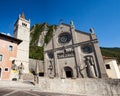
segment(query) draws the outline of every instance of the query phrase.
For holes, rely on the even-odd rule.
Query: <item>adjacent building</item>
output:
[[[108,57],[104,57],[105,66],[108,77],[108,78],[119,79],[120,79],[120,70],[116,59],[114,58]]]
[[[22,40],[14,38],[15,37],[8,36],[4,34],[1,34],[0,32],[0,79],[3,80],[9,80],[10,78],[12,63],[13,61],[17,56],[18,45],[22,42]]]

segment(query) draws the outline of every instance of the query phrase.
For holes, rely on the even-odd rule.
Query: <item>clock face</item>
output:
[[[64,44],[69,43],[69,42],[71,39],[71,35],[69,33],[65,32],[66,33],[61,33],[58,37],[58,42],[62,44]]]

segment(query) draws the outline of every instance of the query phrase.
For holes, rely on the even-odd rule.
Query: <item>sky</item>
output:
[[[13,35],[14,25],[14,24],[18,17],[23,11],[24,13],[26,18],[31,21],[31,26],[35,25],[34,24],[47,22],[49,24],[55,24],[59,25],[61,20],[65,23],[70,25],[70,21],[73,20],[74,22],[75,28],[82,31],[90,33],[89,32],[89,30],[92,26],[94,29],[96,34],[99,41],[99,45],[102,47],[120,47],[120,0],[0,0],[0,32],[8,34]]]

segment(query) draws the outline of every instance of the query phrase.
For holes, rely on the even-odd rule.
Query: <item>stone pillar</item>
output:
[[[44,76],[47,77],[48,77],[48,62],[47,57],[47,53],[44,52]]]
[[[96,61],[97,65],[96,63],[98,70],[100,79],[101,78],[107,78],[107,74],[105,69],[105,65],[103,60],[100,48],[98,44],[98,41],[94,32],[92,30],[91,34],[91,37],[93,48]]]
[[[55,77],[60,78],[59,70],[59,66],[57,60],[57,54],[58,53],[54,52],[54,66],[55,64],[54,68],[55,72]]]
[[[36,60],[36,65],[34,78],[34,83],[35,85],[39,84],[39,66],[37,61]]]
[[[56,43],[55,30],[53,26],[53,35],[52,42],[53,48],[54,56],[53,60],[54,58],[54,71],[55,77],[60,78],[59,70],[59,66],[57,60],[57,53],[55,49],[56,47]]]
[[[63,67],[61,70],[61,79],[65,79],[66,77],[65,72]]]
[[[79,71],[80,65],[80,57],[79,53],[80,55],[79,48],[80,47],[76,47],[73,45],[77,43],[77,38],[74,26],[73,21],[71,21],[70,26],[71,24],[70,28],[72,35],[72,42],[75,55],[75,63],[77,75],[76,77],[83,77],[80,70]]]

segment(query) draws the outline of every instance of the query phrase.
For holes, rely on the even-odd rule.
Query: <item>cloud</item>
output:
[[[11,34],[10,33],[6,33],[6,35],[11,36]]]
[[[9,33],[0,32],[1,33],[5,35],[11,36],[11,34]]]

